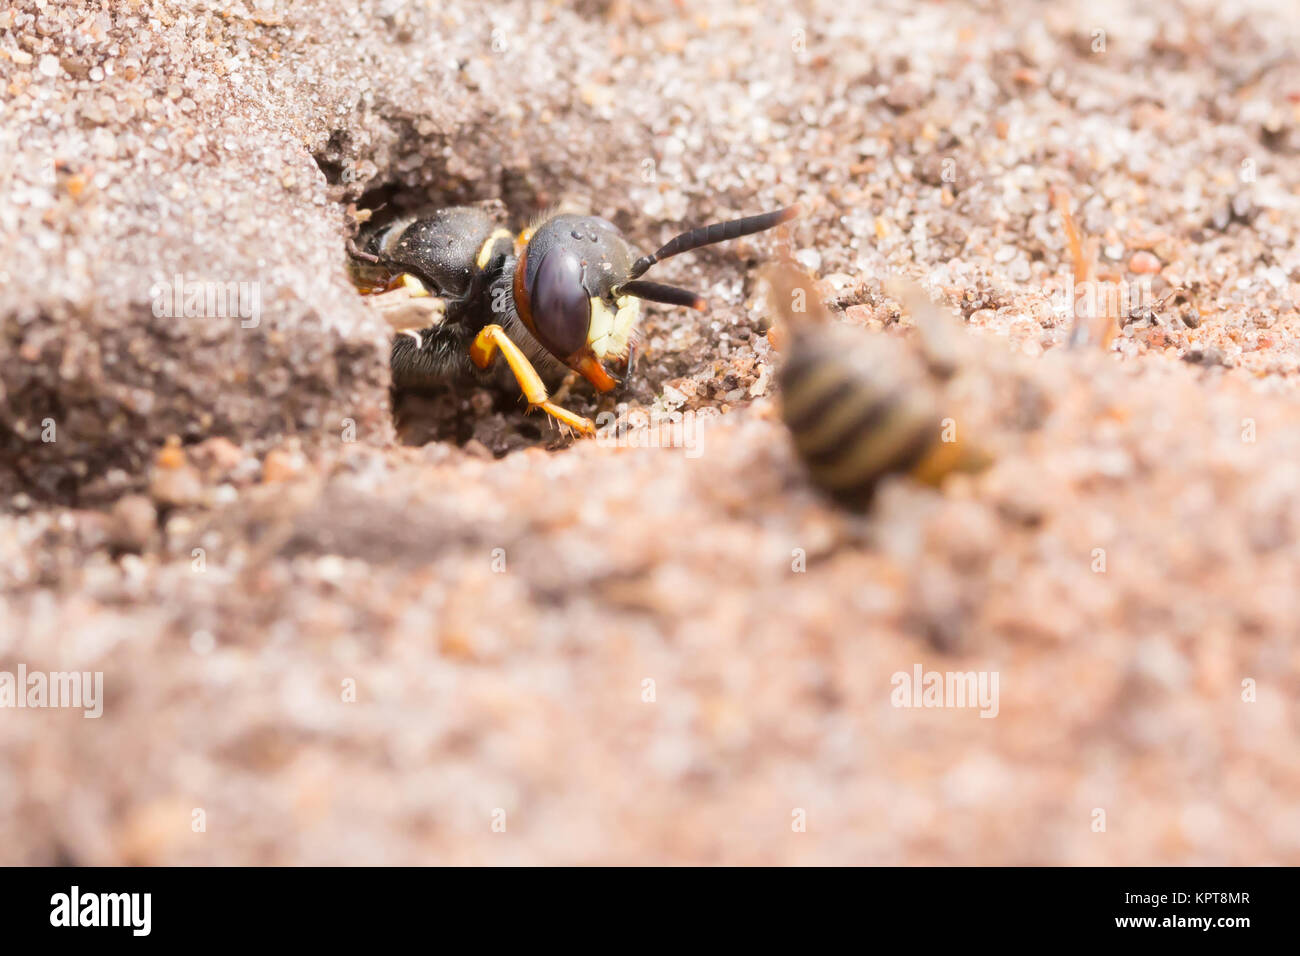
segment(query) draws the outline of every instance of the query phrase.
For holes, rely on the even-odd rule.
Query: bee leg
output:
[[[558,404],[567,400],[570,390],[579,378],[578,373],[570,371],[565,377],[560,385],[551,397],[552,401]]]
[[[378,256],[364,251],[358,248],[352,236],[346,239],[346,249],[349,254],[355,258],[373,264],[377,264],[381,261]]]
[[[531,408],[539,408],[558,422],[584,435],[594,436],[596,432],[594,424],[588,419],[569,411],[550,401],[546,388],[539,375],[526,356],[498,324],[489,324],[479,332],[470,347],[469,352],[472,361],[481,369],[486,369],[491,363],[499,350],[507,362]]]

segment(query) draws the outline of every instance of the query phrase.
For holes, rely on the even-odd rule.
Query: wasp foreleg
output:
[[[489,324],[478,333],[469,349],[471,359],[479,369],[486,369],[491,363],[499,350],[509,366],[531,408],[538,408],[562,424],[570,427],[581,434],[591,436],[596,435],[596,428],[591,420],[569,411],[550,401],[543,381],[527,357],[498,324]]]

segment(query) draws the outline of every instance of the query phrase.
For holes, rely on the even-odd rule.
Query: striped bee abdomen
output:
[[[860,329],[830,325],[796,335],[780,375],[783,414],[799,454],[816,483],[847,506],[866,507],[880,478],[891,473],[908,473],[921,480],[935,483],[959,464],[963,456],[954,434],[948,434],[923,370],[892,341],[876,341]]]

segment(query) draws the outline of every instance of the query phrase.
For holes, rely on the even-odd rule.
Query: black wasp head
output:
[[[703,310],[705,301],[693,292],[639,279],[656,261],[699,247],[772,228],[798,214],[798,206],[775,212],[695,229],[675,238],[652,255],[639,258],[614,225],[603,218],[568,215],[554,216],[537,228],[521,251],[514,274],[513,297],[521,319],[537,339],[556,357],[585,376],[602,392],[615,385],[603,366],[604,359],[626,357],[642,299]]]
[[[521,253],[514,277],[515,301],[524,322],[547,350],[575,368],[587,357],[625,354],[627,339],[636,310],[634,301],[620,302],[615,289],[628,275],[634,257],[632,250],[613,224],[597,217],[562,215],[547,220],[534,232]]]

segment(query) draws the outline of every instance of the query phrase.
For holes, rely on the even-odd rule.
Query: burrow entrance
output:
[[[595,420],[600,412],[625,413],[648,410],[669,386],[674,399],[682,398],[684,408],[733,404],[754,398],[752,387],[771,360],[765,338],[755,319],[719,312],[703,314],[651,305],[644,310],[637,337],[639,357],[633,374],[608,395],[599,395],[581,379],[563,397],[564,407]],[[556,191],[530,174],[504,168],[493,182],[412,182],[398,171],[386,176],[355,157],[346,134],[339,132],[315,158],[343,209],[348,231],[380,228],[393,220],[447,206],[490,203],[513,233],[557,207]],[[541,413],[526,414],[526,403],[516,389],[491,386],[472,380],[458,380],[436,388],[392,389],[394,424],[402,443],[413,445],[441,442],[477,447],[499,457],[524,447],[563,447],[572,443]],[[641,237],[628,211],[565,207],[569,211],[606,216],[643,248],[652,248],[659,237]],[[735,272],[734,260],[708,268],[708,273]],[[721,255],[705,250],[702,261]],[[428,142],[410,148],[430,149]]]

